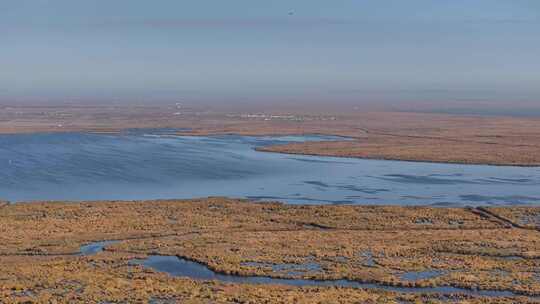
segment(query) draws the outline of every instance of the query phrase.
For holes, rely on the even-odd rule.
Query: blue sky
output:
[[[0,5],[0,97],[17,100],[68,98],[135,100],[186,99],[215,101],[240,100],[266,101],[270,100],[387,101],[404,101],[504,103],[520,102],[532,104],[540,100],[540,2],[536,0],[336,0],[332,1],[310,0],[266,1],[240,0],[216,1],[201,0],[195,1],[168,0],[156,1],[122,0],[1,0]]]

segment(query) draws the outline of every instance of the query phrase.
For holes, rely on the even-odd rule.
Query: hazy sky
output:
[[[508,102],[540,102],[540,0],[303,0],[271,1],[237,0],[218,1],[144,0],[0,0],[0,96],[17,100],[36,98],[83,98],[156,99],[164,98],[222,100],[234,99],[253,100],[390,100]]]

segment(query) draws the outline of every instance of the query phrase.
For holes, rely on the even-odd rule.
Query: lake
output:
[[[255,147],[291,142],[314,140],[336,140],[336,137],[312,136],[257,137],[231,136],[196,137],[171,135],[174,130],[141,130],[112,135],[77,133],[0,135],[0,198],[14,202],[44,200],[140,200],[224,196],[262,200],[276,200],[296,204],[397,204],[446,206],[453,205],[499,205],[532,204],[540,201],[540,168],[528,167],[507,167],[426,163],[289,155],[254,151]]]

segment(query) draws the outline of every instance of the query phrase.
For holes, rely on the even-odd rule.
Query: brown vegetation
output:
[[[187,303],[381,303],[438,303],[444,299],[435,294],[404,294],[379,290],[326,287],[291,287],[195,281],[187,278],[176,278],[128,263],[131,258],[142,258],[150,254],[176,255],[199,261],[219,272],[287,278],[346,279],[396,286],[453,286],[473,289],[508,290],[525,295],[540,295],[540,282],[537,271],[540,265],[540,235],[536,230],[513,228],[495,217],[466,209],[452,208],[364,206],[298,206],[275,203],[253,203],[222,198],[176,201],[68,203],[36,203],[8,205],[0,209],[0,283],[0,302],[23,302],[29,300],[40,302],[91,302],[114,301],[145,302],[151,299],[167,299]],[[452,303],[496,303],[535,302],[526,296],[500,299],[456,295]],[[77,256],[80,245],[95,241],[113,239],[122,241],[107,247],[107,251],[91,256]],[[427,270],[442,271],[440,276],[412,281],[401,278],[404,273]],[[321,268],[294,272],[276,270],[271,265],[301,265],[307,263],[317,264]],[[522,212],[502,208],[512,214]]]
[[[0,133],[85,131],[90,132],[115,132],[130,128],[170,128],[187,129],[180,134],[199,135],[234,134],[255,135],[323,134],[352,137],[352,141],[292,144],[261,149],[265,151],[333,156],[420,161],[505,165],[540,166],[540,119],[534,118],[465,116],[419,113],[375,112],[347,111],[341,110],[330,113],[315,112],[311,110],[287,112],[278,110],[259,115],[247,115],[239,110],[230,113],[170,107],[146,106],[133,107],[123,106],[109,107],[105,106],[85,107],[13,107],[0,107]]]

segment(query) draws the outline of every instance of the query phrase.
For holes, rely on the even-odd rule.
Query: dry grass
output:
[[[182,115],[175,116],[176,109],[155,106],[135,107],[73,107],[0,107],[0,133],[53,132],[83,131],[108,133],[130,128],[182,128],[189,129],[181,134],[200,135],[233,134],[254,135],[326,134],[352,137],[354,141],[298,144],[264,148],[265,151],[305,154],[419,161],[505,165],[540,166],[540,119],[532,118],[464,116],[418,113],[374,112],[348,112],[324,113],[311,110],[288,112],[276,110],[270,113],[294,115],[295,120],[279,119],[249,118],[223,113],[189,109]]]
[[[156,253],[183,256],[199,261],[218,271],[246,275],[264,275],[289,278],[348,279],[397,286],[436,286],[449,285],[461,287],[512,291],[525,294],[540,294],[540,284],[537,271],[540,266],[540,234],[535,230],[510,228],[495,218],[484,218],[466,209],[454,208],[347,206],[296,206],[273,203],[259,204],[220,198],[177,201],[69,203],[38,203],[9,205],[0,209],[0,261],[2,268],[0,275],[0,302],[23,302],[30,299],[36,302],[89,302],[112,301],[144,302],[154,298],[166,298],[185,303],[391,303],[438,303],[444,299],[434,295],[413,295],[374,290],[324,287],[298,288],[279,286],[233,284],[194,281],[184,278],[175,278],[127,263],[130,259]],[[123,239],[120,243],[108,247],[107,251],[88,257],[74,255],[83,243],[109,239]],[[451,302],[462,303],[513,303],[530,301],[526,297],[502,299],[458,297]],[[284,263],[291,264],[316,263],[321,269],[292,273],[267,266]],[[441,276],[412,282],[401,278],[403,272],[437,270],[444,272]],[[517,214],[513,209],[500,209]]]

